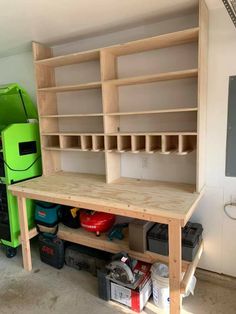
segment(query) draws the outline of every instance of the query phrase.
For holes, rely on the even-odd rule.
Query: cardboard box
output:
[[[144,253],[147,249],[147,232],[152,228],[155,223],[138,219],[134,219],[133,221],[129,223],[129,248],[134,251]]]
[[[152,282],[150,277],[142,288],[141,290],[135,289],[137,290],[130,289],[112,282],[111,283],[111,299],[116,301],[127,306],[136,312],[141,312],[149,299],[151,295],[152,291]]]
[[[133,310],[137,312],[141,312],[149,299],[151,295],[152,291],[152,284],[150,271],[150,267],[147,263],[138,262],[136,267],[136,271],[143,273],[142,279],[136,289],[131,288],[118,283],[111,280],[111,299],[127,306]]]

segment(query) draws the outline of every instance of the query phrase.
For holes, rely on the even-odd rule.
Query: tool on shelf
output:
[[[107,231],[111,228],[115,221],[116,216],[113,214],[89,210],[81,209],[80,214],[80,222],[82,227],[86,230],[90,232],[95,232],[97,236],[101,236],[99,234]]]
[[[122,240],[124,238],[123,229],[128,227],[130,225],[127,223],[122,223],[118,224],[115,224],[109,232],[108,235],[109,240],[112,241],[113,239],[117,239]]]

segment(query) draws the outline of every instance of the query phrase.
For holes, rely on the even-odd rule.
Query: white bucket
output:
[[[169,292],[169,274],[168,267],[165,265],[160,263],[156,263],[152,265],[151,270],[151,274],[153,286],[153,296],[154,302],[156,306],[162,309],[166,309],[169,308],[170,303]]]

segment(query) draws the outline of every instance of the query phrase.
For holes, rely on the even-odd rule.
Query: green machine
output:
[[[33,123],[37,118],[37,112],[35,107],[25,90],[15,84],[8,85],[0,86],[0,241],[6,248],[6,253],[7,257],[12,257],[16,255],[17,248],[20,244],[19,239],[20,230],[18,216],[18,209],[16,197],[14,197],[8,189],[9,185],[35,177],[40,176],[42,172],[41,163],[39,128],[37,123]],[[34,202],[28,199],[27,204],[28,224],[31,229],[34,225]]]

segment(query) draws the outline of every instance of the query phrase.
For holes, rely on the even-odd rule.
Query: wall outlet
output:
[[[142,157],[142,168],[148,168],[148,158],[146,157]]]

